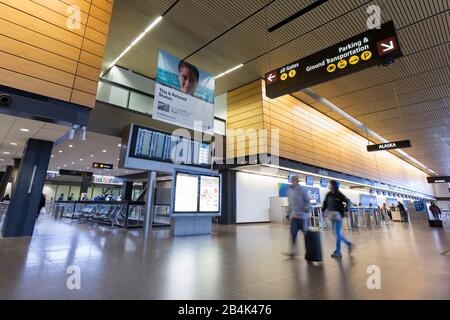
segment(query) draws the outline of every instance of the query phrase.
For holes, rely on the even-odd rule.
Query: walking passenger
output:
[[[433,215],[435,221],[440,220],[439,214],[440,215],[441,215],[441,211],[439,207],[433,202],[431,202],[431,204],[429,208],[430,211]]]
[[[327,194],[322,207],[323,211],[328,210],[328,214],[333,224],[333,230],[335,234],[336,238],[336,250],[332,253],[331,257],[336,258],[342,258],[341,249],[341,240],[349,247],[348,248],[350,254],[354,248],[353,243],[347,239],[342,235],[342,221],[345,216],[345,211],[347,211],[350,206],[350,200],[344,195],[339,191],[338,185],[336,181],[330,181],[330,192]]]
[[[291,225],[290,223],[291,243],[291,252],[287,254],[292,257],[297,255],[296,242],[298,231],[301,230],[304,236],[308,229],[308,223],[310,207],[310,200],[306,193],[303,189],[299,184],[299,179],[298,175],[293,175],[291,178],[291,184],[287,190],[289,210]]]

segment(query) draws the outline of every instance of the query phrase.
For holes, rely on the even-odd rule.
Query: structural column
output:
[[[85,173],[83,173],[82,176],[82,181],[80,189],[80,200],[83,193],[86,193],[87,195],[89,187],[92,180],[92,176],[90,176]]]
[[[13,190],[16,182],[20,166],[21,160],[20,158],[17,158],[13,159],[14,166],[13,164],[12,178],[12,183],[11,190]]]
[[[11,166],[7,166],[5,171],[1,180],[0,187],[0,201],[5,195],[6,189],[11,177],[13,171],[13,167]]]
[[[2,232],[3,237],[13,237],[32,236],[36,219],[38,214],[41,197],[53,145],[53,142],[34,139],[29,139],[25,148],[24,155],[21,162],[13,188],[11,202],[5,220]]]
[[[134,181],[124,181],[122,186],[121,195],[122,200],[132,200],[133,182]]]
[[[222,210],[221,215],[218,220],[218,224],[236,224],[236,171],[232,170],[226,170],[221,172],[222,176]]]

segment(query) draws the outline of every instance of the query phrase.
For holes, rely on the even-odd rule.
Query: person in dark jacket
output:
[[[429,208],[430,212],[433,214],[434,220],[440,220],[439,214],[440,215],[441,215],[441,211],[439,207],[433,202],[431,202],[431,204]]]
[[[341,249],[341,240],[348,246],[349,253],[351,253],[354,248],[353,243],[347,239],[342,235],[342,220],[345,215],[345,211],[349,208],[351,203],[349,199],[339,191],[338,185],[336,181],[330,181],[330,191],[326,196],[325,200],[324,200],[322,209],[323,211],[328,210],[328,214],[331,219],[333,224],[333,228],[336,238],[336,250],[332,253],[331,257],[336,258],[342,258]]]
[[[399,201],[398,202],[397,207],[398,207],[401,217],[402,221],[404,222],[408,222],[407,212],[403,204]]]
[[[42,192],[39,206],[39,210],[37,215],[36,218],[38,218],[42,210],[42,208],[45,208],[46,202],[46,198],[44,194]]]

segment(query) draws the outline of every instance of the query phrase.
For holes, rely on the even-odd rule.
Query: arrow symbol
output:
[[[390,44],[381,43],[381,46],[385,48],[384,50],[383,48],[383,52],[386,52],[394,49],[395,48],[394,43],[392,40],[388,43]]]
[[[275,77],[275,75],[271,74],[270,74],[268,78],[267,77],[268,81],[272,82]]]

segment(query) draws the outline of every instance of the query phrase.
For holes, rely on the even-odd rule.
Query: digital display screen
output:
[[[322,179],[321,180],[321,187],[326,188],[328,187],[328,180]]]
[[[177,173],[175,179],[176,179],[175,184],[174,212],[198,212],[198,190],[199,176],[191,174],[181,173]]]
[[[306,185],[311,186],[315,185],[314,184],[314,177],[310,176],[307,176],[306,179]]]
[[[210,148],[210,144],[180,137],[135,125],[132,133],[131,144],[129,150],[129,156],[135,158],[189,165],[203,167],[210,167],[211,163]]]
[[[219,204],[220,202],[220,196],[219,192],[220,186],[220,181],[219,177],[215,176],[200,176],[200,200],[199,202],[200,212],[219,212],[220,208]]]

